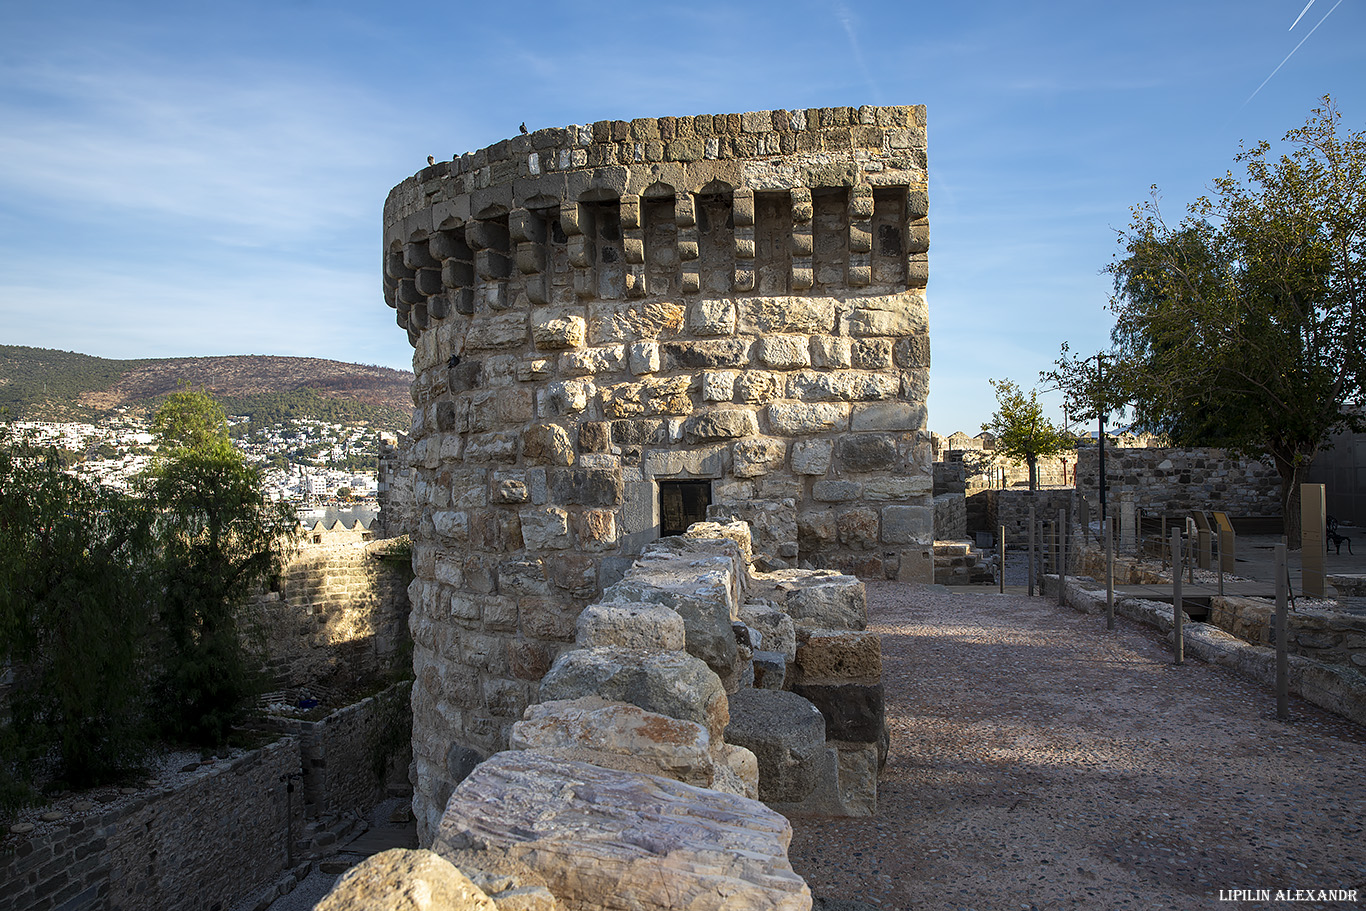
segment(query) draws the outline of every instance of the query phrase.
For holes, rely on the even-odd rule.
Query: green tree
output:
[[[151,431],[163,448],[199,450],[229,443],[229,433],[225,412],[206,391],[196,391],[183,384],[179,391],[168,395],[153,417]]]
[[[174,736],[207,746],[221,743],[257,688],[256,663],[248,646],[254,632],[242,609],[253,589],[279,570],[298,522],[289,504],[272,504],[265,499],[258,472],[247,463],[227,438],[226,427],[213,421],[215,405],[204,393],[190,393],[168,403],[153,424],[167,447],[147,483],[147,492],[158,510],[160,590],[160,615],[166,643],[160,692],[165,724]]]
[[[1341,116],[1327,96],[1304,125],[1284,136],[1294,150],[1275,158],[1265,140],[1245,149],[1235,158],[1246,170],[1241,178],[1230,172],[1213,182],[1212,193],[1189,204],[1187,217],[1176,227],[1166,224],[1155,200],[1136,208],[1131,226],[1120,238],[1124,251],[1107,269],[1114,279],[1114,368],[1109,374],[1114,399],[1131,402],[1138,427],[1167,435],[1177,445],[1220,445],[1245,455],[1269,458],[1280,476],[1282,510],[1290,540],[1299,540],[1299,488],[1309,464],[1337,430],[1366,428],[1354,406],[1362,405],[1366,373],[1363,328],[1366,282],[1366,133],[1340,130]]]
[[[1072,449],[1076,445],[1073,437],[1044,417],[1042,408],[1037,401],[1037,391],[1031,390],[1026,396],[1012,380],[989,380],[996,393],[998,408],[990,420],[982,425],[982,430],[993,434],[996,438],[996,450],[1003,455],[1026,462],[1028,469],[1030,490],[1037,489],[1037,464],[1039,459],[1057,455]]]
[[[55,452],[20,442],[0,447],[0,667],[9,667],[13,684],[0,719],[0,805],[40,772],[54,771],[57,779],[74,788],[114,781],[139,762],[146,746],[145,712],[152,617],[146,594],[150,587],[149,568],[153,558],[152,517],[143,501],[66,474]]]

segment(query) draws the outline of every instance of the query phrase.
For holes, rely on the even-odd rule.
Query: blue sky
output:
[[[1220,2],[927,4],[912,2],[472,3],[388,4],[313,0],[35,3],[0,0],[0,343],[58,348],[114,358],[253,353],[315,356],[408,368],[412,352],[380,296],[380,209],[389,188],[422,167],[428,154],[447,159],[531,128],[637,117],[864,104],[927,104],[930,121],[932,428],[976,433],[995,407],[989,376],[1033,385],[1065,340],[1088,352],[1107,343],[1109,285],[1100,271],[1116,251],[1116,233],[1155,183],[1171,216],[1232,165],[1240,140],[1276,139],[1305,120],[1320,95],[1332,93],[1353,130],[1366,125],[1366,0],[1259,0]]]

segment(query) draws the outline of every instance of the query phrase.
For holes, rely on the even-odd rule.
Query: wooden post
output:
[[[1288,582],[1286,552],[1286,545],[1282,543],[1275,545],[1276,577],[1276,598],[1274,631],[1276,652],[1275,687],[1276,693],[1277,717],[1281,720],[1288,720]]]
[[[1184,616],[1182,589],[1182,535],[1180,526],[1173,526],[1171,533],[1171,549],[1173,588],[1173,621],[1175,664],[1181,666],[1184,662],[1183,620]]]
[[[1005,581],[1004,583],[1005,569],[1005,526],[1001,524],[998,528],[998,561],[999,583],[999,592],[1004,595]]]
[[[1064,509],[1058,509],[1058,577],[1059,583],[1058,602],[1060,606],[1065,605],[1065,586],[1067,547],[1067,528]]]
[[[1302,542],[1301,555],[1302,577],[1302,591],[1306,596],[1324,598],[1325,590],[1326,537],[1325,531],[1326,521],[1325,484],[1301,484],[1301,524]]]

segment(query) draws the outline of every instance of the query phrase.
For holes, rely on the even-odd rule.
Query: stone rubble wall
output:
[[[260,593],[251,605],[266,634],[267,671],[276,687],[293,688],[304,686],[352,686],[395,671],[397,663],[407,664],[410,652],[408,586],[413,575],[408,565],[383,557],[395,542],[376,542],[302,547],[286,566],[277,591]]]
[[[13,854],[0,858],[0,911],[44,911],[55,908],[79,908],[91,911],[170,908],[198,911],[226,908],[270,883],[287,867],[288,840],[303,830],[303,800],[286,792],[289,776],[299,771],[299,748],[296,738],[287,737],[236,759],[225,768],[203,771],[177,788],[164,788],[99,817],[76,820],[55,831],[21,843]]]
[[[414,488],[415,473],[412,468],[408,434],[386,435],[381,436],[377,462],[378,500],[379,512],[371,529],[377,539],[398,537],[412,534],[417,525],[418,516]]]
[[[467,773],[471,759],[502,750],[549,668],[574,640],[576,619],[661,533],[661,484],[698,480],[711,489],[711,515],[740,515],[754,524],[755,550],[766,568],[807,566],[873,578],[932,579],[933,511],[926,409],[928,381],[928,194],[924,107],[864,107],[615,121],[536,131],[425,169],[394,188],[384,205],[384,296],[414,347],[414,412],[410,441],[413,499],[414,739],[419,791],[432,801]]]
[[[408,744],[411,728],[410,681],[400,681],[374,695],[340,709],[316,721],[275,717],[274,724],[297,737],[300,747],[302,775],[302,795],[308,818],[332,815],[355,809],[372,807],[384,799],[386,784],[399,764],[406,770],[410,756]]]
[[[1107,501],[1117,503],[1121,494],[1131,494],[1144,516],[1184,516],[1195,510],[1225,512],[1231,517],[1281,517],[1280,480],[1273,466],[1262,462],[1233,457],[1219,449],[1124,448],[1106,448]],[[1078,452],[1077,488],[1090,500],[1098,498],[1098,451],[1096,447],[1085,447]]]
[[[1288,612],[1288,644],[1290,652],[1325,664],[1338,665],[1360,672],[1366,669],[1366,616],[1314,608]],[[1255,644],[1274,645],[1274,605],[1260,599],[1225,597],[1213,597],[1208,622],[1243,640]]]
[[[1035,511],[1036,521],[1056,523],[1059,509],[1063,510],[1069,527],[1075,522],[1075,491],[1071,488],[1041,488],[1034,491],[1018,488],[982,491],[985,500],[987,528],[976,528],[969,524],[969,531],[982,531],[995,535],[1001,525],[1005,526],[1006,545],[1008,549],[1027,548],[1029,516],[1031,506]]]
[[[934,521],[936,540],[959,540],[967,537],[968,522],[967,501],[963,493],[944,493],[934,498],[935,519]]]

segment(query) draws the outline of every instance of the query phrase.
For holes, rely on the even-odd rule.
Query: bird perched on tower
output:
[[[427,162],[429,166],[430,166],[435,164],[435,160],[434,156],[430,155],[427,158]]]
[[[528,133],[528,129],[524,121],[520,125],[520,133],[524,135]]]

